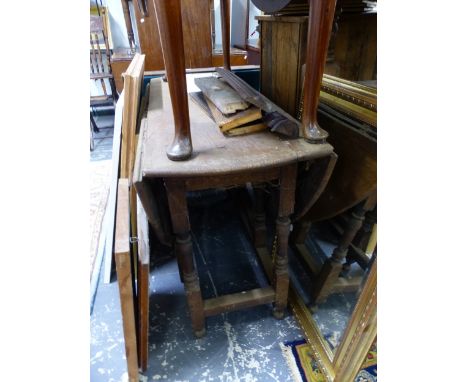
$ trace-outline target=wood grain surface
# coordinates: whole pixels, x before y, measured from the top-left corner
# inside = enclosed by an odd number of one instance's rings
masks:
[[[181,0],[181,8],[182,24],[184,40],[184,53],[186,65],[190,68],[207,67],[212,66],[212,54],[210,8],[210,0]],[[147,55],[147,66],[148,70],[164,70],[163,49],[161,43],[156,14],[154,0],[147,0],[148,4],[147,9],[148,13],[147,17],[141,12],[138,6],[135,6],[135,15],[141,52]]]
[[[241,126],[254,121],[262,119],[262,114],[260,109],[253,106],[246,109],[227,116],[221,113],[217,107],[208,99],[205,100],[209,109],[214,120],[221,130],[222,132],[226,132],[237,127]]]
[[[181,162],[170,161],[165,154],[166,148],[171,144],[174,126],[170,97],[167,84],[158,79],[152,79],[150,87],[150,96],[146,128],[139,134],[142,140],[140,156],[140,167],[137,179],[146,176],[162,177],[167,176],[202,176],[263,169],[295,162],[299,160],[313,159],[330,155],[333,151],[333,147],[327,143],[311,145],[301,139],[283,139],[269,132],[262,132],[245,136],[235,137],[225,137],[216,125],[194,101],[189,101],[190,119],[193,135],[193,155],[189,161]]]
[[[242,99],[227,83],[220,79],[215,77],[203,77],[195,79],[195,83],[203,93],[207,99],[211,101],[222,114],[232,114],[239,110],[246,110],[250,105]]]
[[[153,0],[147,0],[148,4],[147,9],[148,15],[146,16],[142,13],[136,2],[134,3],[135,17],[138,32],[138,36],[141,52],[146,55],[146,68],[149,70],[163,70],[164,68],[163,54],[160,39],[154,4],[153,5]]]
[[[130,382],[138,382],[138,356],[136,334],[135,311],[133,285],[131,267],[130,243],[129,204],[129,184],[128,179],[119,179],[118,188],[115,240],[114,252],[119,290],[122,318],[123,331],[124,335],[128,374]]]
[[[138,236],[138,266],[137,270],[138,284],[138,291],[137,295],[138,301],[138,344],[139,364],[143,371],[147,370],[148,360],[148,341],[149,319],[149,284],[150,262],[150,248],[148,226],[148,221],[142,205],[139,199],[137,199],[137,214]]]
[[[292,116],[297,116],[299,107],[298,100],[302,86],[300,72],[302,64],[305,62],[305,53],[307,41],[307,17],[286,17],[258,16],[261,27],[261,90],[264,95],[269,98]]]
[[[125,98],[123,107],[122,132],[122,142],[120,168],[120,177],[132,179],[132,174],[135,158],[136,140],[135,136],[136,132],[141,88],[142,84],[145,64],[145,55],[141,55],[137,53],[133,59],[124,75]]]

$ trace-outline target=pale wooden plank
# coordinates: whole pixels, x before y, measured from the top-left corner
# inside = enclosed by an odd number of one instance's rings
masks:
[[[116,204],[119,167],[121,143],[122,119],[123,107],[125,96],[125,88],[121,94],[115,108],[112,154],[112,166],[108,203],[106,209],[106,213],[107,217],[103,226],[106,230],[103,282],[107,284],[110,282],[112,265],[112,252],[114,239]]]
[[[224,114],[230,114],[234,113],[238,110],[246,110],[250,105],[242,99],[230,86],[223,81],[215,77],[201,77],[195,79],[195,83],[209,100]]]
[[[139,349],[139,362],[140,366],[143,371],[147,370],[148,358],[148,339],[149,317],[149,284],[150,262],[150,251],[148,231],[148,220],[142,205],[138,197],[137,198],[137,214],[138,236],[138,294],[138,314],[139,320],[138,335],[139,339],[138,343]]]
[[[226,132],[232,129],[251,122],[262,119],[262,114],[260,109],[256,107],[252,106],[246,109],[226,116],[227,115],[222,114],[211,100],[205,97],[206,102],[216,123],[222,132]]]
[[[250,125],[238,127],[230,130],[226,132],[227,137],[228,136],[237,136],[249,134],[258,132],[263,131],[267,129],[267,125],[265,123],[261,122],[262,123],[255,123]]]
[[[126,96],[123,109],[122,142],[120,173],[120,177],[132,179],[132,171],[135,158],[134,157],[136,143],[135,136],[137,122],[141,88],[143,79],[145,55],[141,55],[137,53],[134,57],[126,72],[124,74],[124,88],[126,92]]]
[[[118,187],[116,223],[114,252],[119,290],[124,338],[129,382],[138,382],[138,360],[134,301],[133,284],[131,268],[130,247],[129,237],[130,233],[129,218],[129,184],[128,179],[119,179]]]

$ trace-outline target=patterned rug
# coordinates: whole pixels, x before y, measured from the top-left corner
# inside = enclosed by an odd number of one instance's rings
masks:
[[[325,376],[321,373],[317,363],[313,357],[310,348],[305,340],[285,342],[281,347],[295,382],[326,382]],[[377,382],[377,344],[374,343],[365,360],[354,382]]]

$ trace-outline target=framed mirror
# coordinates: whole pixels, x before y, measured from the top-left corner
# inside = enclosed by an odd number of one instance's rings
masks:
[[[363,279],[363,283],[359,290],[354,292],[343,293],[339,296],[330,296],[329,300],[314,308],[309,307],[297,285],[292,285],[290,289],[290,298],[293,311],[304,332],[306,339],[312,350],[315,359],[328,381],[352,381],[359,371],[372,344],[376,341],[377,325],[377,260],[375,259],[370,269]],[[330,333],[336,333],[339,335],[330,337]],[[335,314],[341,316],[337,321]],[[338,327],[334,326],[338,321]],[[348,297],[343,297],[344,293]]]

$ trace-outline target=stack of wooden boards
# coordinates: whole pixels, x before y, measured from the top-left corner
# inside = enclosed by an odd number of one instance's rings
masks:
[[[114,129],[113,158],[113,165],[111,185],[108,208],[110,212],[108,223],[108,230],[111,236],[108,247],[106,239],[106,250],[110,250],[114,259],[119,289],[129,382],[139,382],[139,366],[143,371],[147,368],[148,350],[148,337],[149,303],[148,299],[149,261],[148,222],[143,208],[139,207],[140,203],[132,180],[139,123],[147,98],[146,94],[140,103],[145,61],[145,55],[136,54],[124,75],[124,88],[115,111],[116,115]],[[109,282],[111,277],[112,257],[105,259],[104,273],[103,277],[105,282]]]
[[[253,105],[241,98],[233,88],[221,78],[212,76],[210,77],[201,77],[195,79],[195,84],[200,88],[201,92],[190,93],[192,100],[204,110],[207,115],[217,124],[221,132],[228,136],[239,136],[264,130],[268,127],[262,120],[262,112],[260,108]]]

